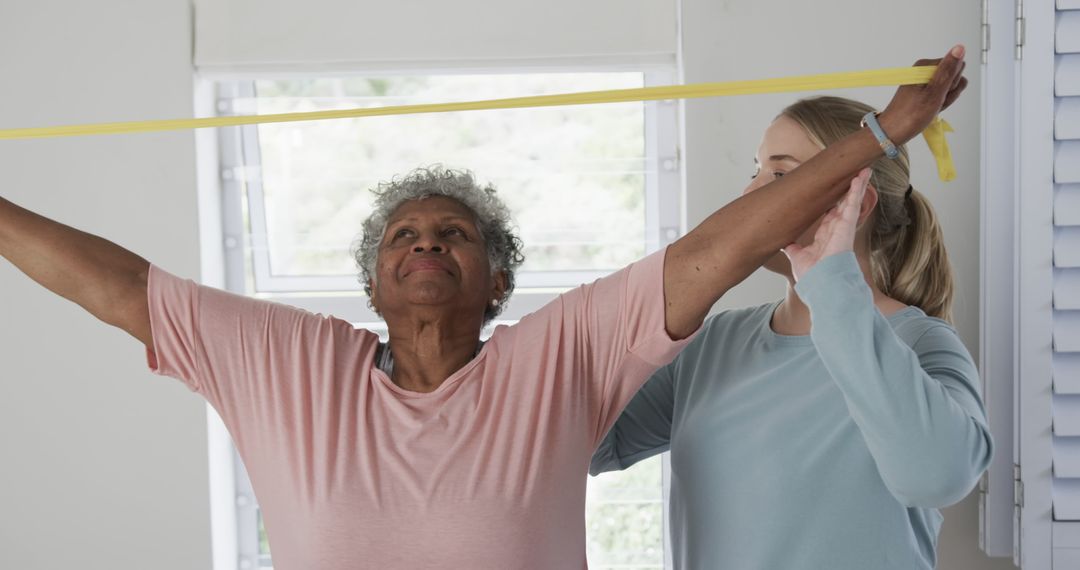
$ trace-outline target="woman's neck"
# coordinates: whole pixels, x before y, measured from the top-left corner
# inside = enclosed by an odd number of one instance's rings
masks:
[[[395,384],[404,389],[417,392],[431,392],[437,389],[443,382],[475,357],[479,343],[480,323],[475,326],[463,326],[459,319],[431,320],[387,323],[390,333],[390,348],[394,364],[391,378]]]
[[[809,335],[811,330],[811,318],[809,308],[801,299],[795,291],[795,281],[790,272],[784,276],[788,282],[785,297],[773,314],[770,324],[772,330],[778,334],[790,336],[796,336]],[[873,295],[873,300],[876,307],[882,314],[887,316],[907,307],[907,305],[886,295],[875,285],[870,277],[869,261],[862,256],[858,256],[858,261],[864,277]]]

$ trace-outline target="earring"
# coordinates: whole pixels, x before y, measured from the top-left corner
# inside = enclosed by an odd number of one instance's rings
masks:
[[[499,304],[499,300],[497,299],[492,299],[490,302],[491,306],[493,307],[497,307]]]

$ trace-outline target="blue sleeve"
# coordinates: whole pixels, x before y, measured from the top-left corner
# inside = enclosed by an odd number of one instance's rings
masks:
[[[909,347],[875,307],[871,292],[852,252],[831,256],[818,263],[799,280],[795,290],[810,309],[812,321],[811,337],[822,361],[843,394],[850,413],[865,440],[886,485],[897,499],[909,507],[939,508],[957,502],[971,490],[991,460],[992,441],[979,391],[978,373],[972,359],[954,329],[942,321],[926,319],[928,324]]]
[[[673,363],[658,369],[632,399],[602,441],[593,456],[590,467],[590,474],[595,475],[605,472],[625,469],[640,461],[668,450],[670,446],[671,430],[674,407]]]

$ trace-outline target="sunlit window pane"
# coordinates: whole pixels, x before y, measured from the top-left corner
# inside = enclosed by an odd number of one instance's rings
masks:
[[[644,104],[618,104],[471,112],[259,125],[258,136],[267,230],[266,240],[272,275],[287,276],[353,274],[353,267],[346,251],[371,207],[370,187],[417,167],[436,163],[475,171],[480,179],[495,184],[515,215],[527,251],[524,271],[615,270],[645,255],[645,181]],[[256,81],[256,100],[237,100],[238,108],[262,114],[498,98],[565,92],[642,87],[643,73],[562,73],[554,74],[356,78]]]
[[[621,472],[606,473],[589,479],[586,512],[588,566],[594,570],[615,569],[653,569],[660,570],[664,568],[663,531],[662,467],[661,456],[655,456]]]

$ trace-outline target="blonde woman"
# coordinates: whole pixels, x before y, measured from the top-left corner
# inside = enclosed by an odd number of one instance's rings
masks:
[[[670,448],[672,541],[677,569],[933,569],[941,516],[938,510],[965,497],[991,459],[992,447],[975,366],[950,322],[954,280],[931,204],[909,184],[909,157],[902,146],[896,159],[880,158],[854,182],[844,200],[798,239],[764,265],[789,281],[785,298],[759,306],[727,311],[708,319],[701,332],[673,362],[656,372],[623,412],[593,457],[591,473],[621,469]],[[871,107],[834,96],[799,101],[783,111],[767,129],[756,157],[756,172],[746,194],[790,173],[832,143],[857,130]]]

